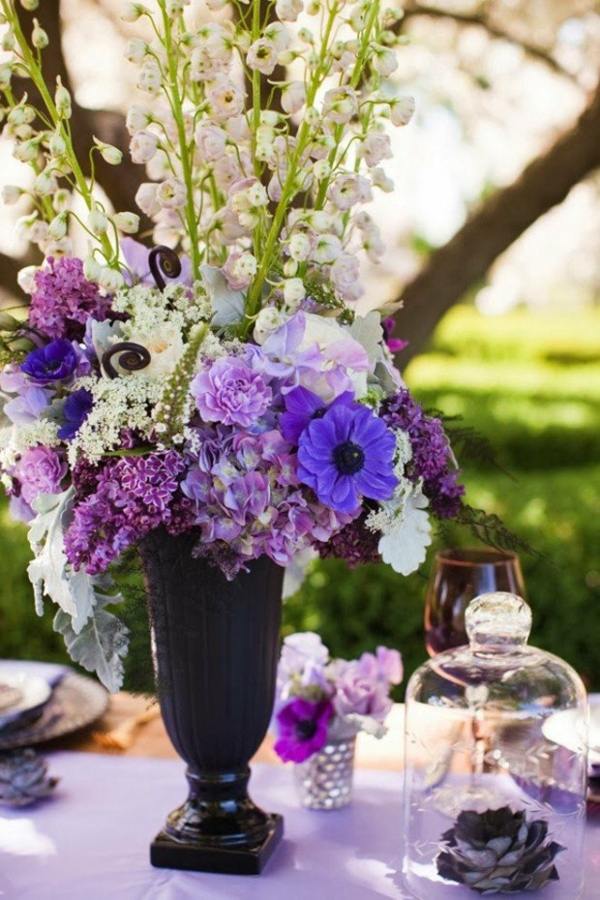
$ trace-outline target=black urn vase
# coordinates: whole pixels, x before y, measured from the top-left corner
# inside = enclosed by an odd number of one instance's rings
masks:
[[[273,709],[279,642],[283,570],[265,556],[249,564],[249,572],[240,574],[231,582],[205,560],[192,558],[192,550],[198,538],[186,534],[174,537],[159,528],[143,541],[141,551],[147,585],[158,696],[165,726],[174,747],[187,764],[188,799],[168,816],[165,826],[151,845],[151,864],[160,867],[238,874],[259,874],[283,835],[283,817],[262,811],[248,796],[249,762],[265,736]]]

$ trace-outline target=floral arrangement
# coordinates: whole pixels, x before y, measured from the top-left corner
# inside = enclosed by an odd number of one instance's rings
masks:
[[[278,737],[273,747],[283,761],[303,762],[319,751],[329,740],[337,737],[347,739],[362,730],[381,738],[386,732],[384,722],[392,706],[389,690],[402,681],[403,671],[401,657],[398,651],[379,646],[375,654],[365,653],[357,660],[330,659],[329,651],[316,633],[308,632],[291,635],[285,639],[278,668],[276,711],[273,724]]]
[[[59,607],[54,623],[73,657],[115,691],[122,679],[128,632],[111,609],[120,599],[111,585],[109,567],[153,529],[198,535],[194,553],[220,568],[230,580],[264,553],[282,567],[306,555],[343,557],[352,565],[381,558],[404,575],[419,567],[431,538],[431,520],[458,516],[463,490],[442,421],[425,413],[407,391],[393,360],[389,321],[380,311],[361,312],[360,258],[378,259],[383,248],[377,227],[364,208],[376,191],[393,189],[381,165],[390,155],[390,128],[407,124],[414,106],[387,81],[398,64],[393,25],[400,13],[373,2],[349,6],[340,0],[279,0],[274,4],[207,1],[215,21],[201,22],[195,4],[174,0],[125,4],[123,19],[146,26],[146,36],[132,39],[126,55],[139,70],[140,101],[127,114],[131,157],[148,171],[136,199],[153,232],[154,248],[130,237],[141,225],[137,213],[110,210],[95,187],[95,157],[118,165],[122,151],[96,140],[90,151],[87,177],[72,145],[70,95],[60,81],[52,88],[43,80],[43,51],[49,39],[34,17],[28,33],[23,22],[38,0],[0,0],[5,58],[0,68],[4,133],[14,141],[14,156],[32,169],[29,188],[6,187],[4,201],[28,200],[30,210],[18,226],[43,252],[43,263],[19,273],[29,305],[0,316],[2,410],[0,468],[14,517],[27,521],[34,558],[29,567],[39,612],[45,595]],[[13,77],[29,77],[36,102],[13,93]]]

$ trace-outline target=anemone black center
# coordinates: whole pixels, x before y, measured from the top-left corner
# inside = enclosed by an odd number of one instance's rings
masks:
[[[310,719],[303,719],[296,722],[295,729],[298,739],[303,741],[310,740],[314,735],[317,729],[317,725],[316,722]]]
[[[318,419],[322,418],[327,410],[325,406],[317,409],[312,413],[311,419]]]
[[[364,452],[360,446],[350,441],[348,441],[337,446],[333,452],[333,457],[336,467],[341,474],[347,475],[351,475],[355,474],[363,468],[364,462]]]

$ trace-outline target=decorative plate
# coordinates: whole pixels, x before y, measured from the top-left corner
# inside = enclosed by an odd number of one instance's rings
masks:
[[[92,723],[104,713],[108,704],[108,694],[100,684],[92,679],[81,675],[69,672],[55,688],[50,699],[46,704],[39,718],[24,727],[0,733],[0,750],[14,749],[44,742],[72,733]]]
[[[5,729],[13,731],[30,722],[38,717],[51,696],[51,689],[47,681],[38,675],[32,675],[25,672],[21,672],[12,675],[0,676],[0,737]]]

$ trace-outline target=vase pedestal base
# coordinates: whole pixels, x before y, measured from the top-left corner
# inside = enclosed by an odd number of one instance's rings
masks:
[[[257,875],[261,873],[283,837],[283,816],[276,814],[269,815],[271,824],[263,843],[253,848],[204,846],[200,844],[177,841],[165,832],[159,833],[151,845],[150,856],[151,864],[156,867],[239,875]]]

